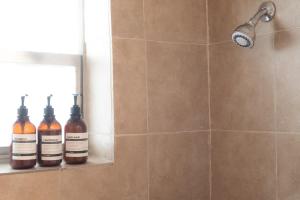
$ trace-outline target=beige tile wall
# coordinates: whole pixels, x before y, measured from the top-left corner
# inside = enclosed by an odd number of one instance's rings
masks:
[[[274,21],[267,24],[260,23],[256,29],[257,35],[256,43],[254,49],[243,49],[235,45],[230,41],[232,31],[236,26],[245,22],[257,9],[262,0],[208,0],[209,42],[209,64],[211,88],[212,159],[212,200],[230,200],[234,199],[245,200],[298,200],[300,196],[300,178],[299,174],[300,160],[300,144],[299,140],[300,122],[300,56],[300,28],[299,13],[300,1],[292,0],[273,0],[277,6],[277,13]]]
[[[300,1],[292,0],[274,0],[277,6],[277,16],[272,23],[258,25],[256,45],[253,49],[243,49],[233,44],[230,40],[231,31],[238,25],[246,21],[255,12],[262,0],[112,0],[113,58],[114,64],[115,145],[115,163],[111,165],[42,173],[5,176],[0,176],[0,200],[15,199],[40,199],[63,200],[76,199],[99,200],[234,200],[298,200],[300,196],[300,86],[299,82],[300,24],[298,11],[300,7]]]
[[[112,0],[113,42],[114,68],[115,106],[115,125],[117,139],[144,138],[147,142],[139,154],[144,153],[146,170],[138,174],[129,175],[133,180],[124,180],[128,182],[117,187],[122,187],[127,198],[119,196],[110,199],[119,199],[176,200],[208,200],[210,196],[209,171],[210,166],[209,157],[209,108],[207,36],[206,0]],[[116,171],[112,170],[112,174],[120,181],[121,175],[115,175]],[[148,187],[136,187],[141,183],[146,183]],[[133,162],[134,160],[127,159],[128,163]],[[116,166],[119,161],[116,157]],[[138,161],[136,166],[140,166]],[[141,12],[137,12],[139,8]]]
[[[210,195],[209,172],[210,165],[209,152],[210,134],[209,130],[208,73],[206,0],[111,0],[112,18],[114,76],[115,126],[116,131],[115,144],[115,161],[113,165],[96,166],[59,171],[0,176],[0,200],[83,200],[209,200]]]
[[[246,133],[235,131],[221,132],[223,131],[212,131],[212,138],[212,199],[215,200],[252,199],[267,200],[271,200],[275,199],[276,193],[274,192],[276,187],[275,182],[275,142],[274,143],[275,138],[273,134],[263,133]]]

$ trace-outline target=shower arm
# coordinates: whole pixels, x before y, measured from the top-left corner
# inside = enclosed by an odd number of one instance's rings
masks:
[[[264,8],[261,9],[250,19],[248,23],[254,26],[255,27],[262,18],[262,17],[266,16],[267,12],[268,14],[268,9]]]

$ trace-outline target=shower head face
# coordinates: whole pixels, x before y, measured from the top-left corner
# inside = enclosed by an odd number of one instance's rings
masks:
[[[255,38],[255,26],[250,24],[251,23],[245,23],[245,24],[238,26],[234,31],[232,35],[232,40],[237,44],[242,47],[248,48],[252,48],[254,46]]]

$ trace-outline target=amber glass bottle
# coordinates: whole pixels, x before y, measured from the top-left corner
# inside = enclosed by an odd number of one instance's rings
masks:
[[[44,118],[42,122],[40,124],[38,128],[38,162],[40,166],[44,167],[48,167],[57,166],[61,164],[62,160],[62,131],[61,126],[57,120],[55,119],[54,110],[50,102],[52,95],[51,95],[47,97],[47,99],[48,104],[44,110]]]
[[[81,113],[80,108],[77,104],[77,97],[80,95],[74,95],[74,104],[72,108],[71,109],[71,117],[68,121],[66,125],[64,130],[65,132],[64,155],[64,159],[67,164],[81,164],[86,162],[88,158],[88,138],[87,127],[81,117]]]
[[[34,167],[36,164],[36,129],[34,125],[29,121],[28,113],[28,109],[24,106],[25,95],[21,97],[21,105],[19,109],[18,110],[18,118],[16,122],[14,123],[13,128],[13,133],[12,142],[10,148],[10,164],[13,169],[26,169]]]

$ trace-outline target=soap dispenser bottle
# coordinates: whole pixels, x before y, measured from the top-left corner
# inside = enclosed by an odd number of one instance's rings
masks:
[[[64,150],[65,148],[64,155],[64,159],[67,164],[81,164],[86,162],[88,157],[88,136],[87,127],[83,120],[82,120],[80,108],[77,104],[77,97],[81,95],[75,93],[74,98],[74,104],[72,108],[71,109],[71,118],[70,118],[65,126],[65,137]]]
[[[13,169],[26,169],[34,167],[36,164],[36,127],[29,121],[28,110],[24,105],[25,97],[29,95],[21,96],[21,105],[18,110],[18,120],[14,123],[13,128],[12,142],[10,148],[10,164]]]
[[[50,102],[51,100],[52,95],[51,95],[47,97],[47,105],[44,110],[44,118],[40,124],[38,128],[38,162],[40,166],[44,167],[48,167],[57,166],[61,164],[62,160],[62,129],[60,124],[56,119],[54,113],[54,108],[52,107]]]

